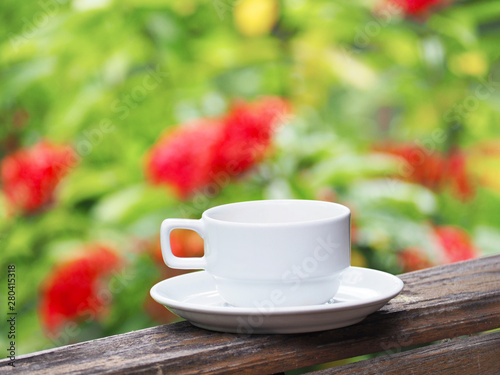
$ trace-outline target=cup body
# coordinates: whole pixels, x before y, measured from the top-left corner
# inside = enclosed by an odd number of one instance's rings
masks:
[[[270,309],[281,306],[294,306],[320,304],[329,301],[335,294],[339,286],[340,273],[350,265],[350,212],[348,208],[339,204],[328,202],[304,200],[265,200],[235,203],[215,207],[203,212],[198,231],[205,240],[205,254],[200,268],[204,268],[214,278],[219,294],[230,304],[236,306]],[[162,238],[162,248],[165,255],[165,242]],[[169,266],[169,257],[164,258]]]

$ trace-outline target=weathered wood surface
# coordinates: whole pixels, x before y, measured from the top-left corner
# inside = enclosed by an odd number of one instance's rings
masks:
[[[433,374],[448,375],[478,374],[483,375],[500,375],[500,331],[494,333],[490,333],[466,338],[462,338],[400,353],[378,357],[351,364],[311,373],[311,375],[360,375],[391,374],[398,375],[402,374],[423,375]]]
[[[17,357],[14,371],[5,368],[6,360],[0,361],[0,372],[50,374],[69,373],[76,374],[99,373],[115,374],[150,373],[159,374],[234,373],[239,374],[274,373],[374,352],[384,352],[391,353],[404,347],[485,331],[500,327],[500,255],[400,275],[406,286],[401,294],[380,310],[356,325],[339,329],[315,333],[292,335],[241,335],[212,332],[193,327],[187,322],[165,325]]]

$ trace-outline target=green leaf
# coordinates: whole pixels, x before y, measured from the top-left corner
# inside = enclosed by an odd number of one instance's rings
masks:
[[[337,157],[321,161],[311,170],[312,182],[315,186],[330,185],[347,185],[359,179],[363,179],[388,175],[397,171],[398,163],[394,157],[382,154],[360,155],[352,155],[347,154],[338,156]]]
[[[155,210],[169,207],[177,202],[175,196],[168,194],[165,188],[154,188],[143,184],[139,184],[128,187],[105,197],[98,203],[92,211],[92,216],[98,221],[113,224],[126,224],[136,220],[146,213]]]

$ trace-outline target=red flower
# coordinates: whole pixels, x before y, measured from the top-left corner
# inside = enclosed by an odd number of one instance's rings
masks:
[[[147,164],[147,175],[152,182],[158,184],[165,184],[174,188],[177,195],[182,198],[186,197],[197,189],[206,185],[211,181],[213,155],[219,142],[222,125],[215,121],[202,120],[187,126],[178,128],[165,134],[149,153]]]
[[[456,147],[446,155],[435,151],[431,151],[416,145],[386,145],[381,147],[374,147],[379,151],[386,152],[403,158],[406,162],[405,168],[400,171],[403,178],[409,181],[418,183],[435,191],[440,191],[445,187],[450,185],[457,196],[464,200],[472,198],[474,194],[474,188],[469,175],[466,169],[466,158],[464,153]]]
[[[449,0],[389,0],[389,3],[401,9],[405,14],[412,15],[416,15],[424,13],[429,10],[433,8],[440,3],[445,3]]]
[[[225,119],[222,135],[214,162],[214,168],[216,172],[223,171],[232,174],[238,174],[248,170],[263,158],[269,148],[276,125],[288,111],[287,105],[282,99],[269,97],[252,104],[238,102]]]
[[[3,159],[1,163],[1,178],[3,189],[9,203],[13,210],[28,213],[32,213],[51,201],[53,197],[55,189],[60,181],[68,172],[76,160],[75,156],[71,148],[67,146],[54,145],[46,141],[42,141],[28,149],[23,149]]]
[[[450,154],[448,161],[448,169],[447,173],[450,178],[450,183],[455,192],[462,200],[466,200],[474,196],[475,190],[472,184],[469,176],[466,170],[466,163],[467,161],[465,155],[461,151],[457,149]]]
[[[106,246],[98,245],[91,245],[84,249],[85,253],[79,257],[60,264],[53,270],[50,276],[44,283],[39,309],[43,325],[51,332],[55,332],[67,321],[93,320],[101,316],[107,303],[109,303],[102,288],[101,283],[104,277],[108,275],[117,268],[120,262],[118,255]]]
[[[444,261],[447,263],[451,263],[471,259],[477,257],[477,251],[474,247],[468,235],[463,229],[452,226],[439,226],[434,229],[436,235],[443,250],[444,256]]]
[[[403,272],[410,272],[435,266],[428,258],[424,251],[419,248],[414,247],[410,247],[404,249],[398,253],[398,262],[402,268]]]
[[[270,145],[275,125],[286,110],[286,104],[282,99],[269,97],[251,104],[245,103],[238,103],[226,117],[216,120],[202,119],[189,126],[181,127],[167,133],[150,151],[147,158],[146,173],[150,181],[157,184],[165,184],[172,187],[180,198],[184,199],[196,191],[213,183],[218,187],[231,176],[239,174],[249,169],[263,158]],[[224,174],[228,177],[220,176]]]

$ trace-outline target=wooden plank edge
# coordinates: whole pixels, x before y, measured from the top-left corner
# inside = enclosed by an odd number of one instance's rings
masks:
[[[496,332],[461,338],[403,352],[385,355],[349,364],[310,373],[312,375],[355,375],[386,374],[411,374],[415,375],[440,374],[469,374],[496,375],[500,374],[500,330]]]

